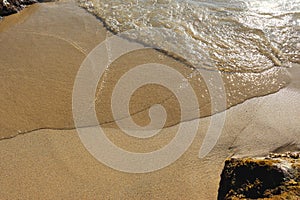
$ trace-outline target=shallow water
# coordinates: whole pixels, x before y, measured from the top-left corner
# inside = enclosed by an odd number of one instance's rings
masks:
[[[57,128],[73,128],[71,98],[75,75],[81,63],[88,53],[106,37],[106,32],[95,18],[73,4],[59,2],[47,4],[37,4],[37,9],[25,19],[26,9],[19,14],[10,16],[2,20],[0,28],[1,32],[0,37],[3,45],[11,48],[2,48],[1,59],[4,77],[1,90],[3,94],[9,93],[10,98],[2,94],[1,114],[3,121],[1,126],[4,138],[44,127]],[[198,69],[219,67],[226,91],[226,102],[228,107],[241,103],[250,98],[273,93],[286,86],[289,81],[289,74],[285,65],[270,65],[270,69],[265,65],[254,59],[262,56],[262,62],[273,63],[258,52],[257,56],[246,65],[249,69],[230,66],[229,61],[240,63],[233,58],[225,62],[223,68],[211,61],[214,57],[209,56],[223,52],[223,46],[216,46],[225,41],[225,36],[220,40],[212,39],[222,33],[232,36],[224,30],[221,32],[208,32],[206,37],[200,41],[182,32],[168,28],[170,34],[174,32],[178,40],[166,40],[162,43],[153,35],[137,38],[141,41],[159,45],[164,49],[176,49],[181,52],[180,56],[184,57]],[[103,78],[104,89],[96,94],[96,106],[101,116],[98,116],[100,124],[112,122],[116,119],[112,116],[109,96],[123,71],[131,69],[135,63],[141,64],[160,61],[164,64],[173,67],[184,75],[195,89],[199,102],[202,118],[223,109],[214,110],[210,108],[213,103],[206,85],[212,84],[218,97],[218,85],[214,86],[214,80],[204,81],[201,72],[187,68],[182,64],[156,51],[142,51],[140,52],[132,52],[120,58],[118,63],[108,71]],[[171,117],[165,126],[171,126],[180,122],[180,109],[176,109],[175,97],[166,92],[155,89],[149,93],[148,89],[139,91],[132,98],[131,114],[136,114],[136,118],[141,118],[141,124],[149,119],[148,109],[151,105],[163,103],[169,108]],[[298,61],[299,54],[296,43],[300,39],[296,33],[295,37],[288,38],[295,47],[295,53],[291,49],[285,54],[290,58],[286,62],[287,67],[294,60]],[[260,37],[246,38],[244,49],[250,49],[252,42]],[[291,35],[299,26],[289,26],[286,35]],[[248,66],[252,64],[259,63],[258,67],[262,68],[258,72]],[[179,89],[184,93],[186,81],[181,81]],[[223,53],[227,57],[242,56],[242,54],[227,53]],[[126,22],[117,26],[117,28],[126,30]],[[212,8],[198,7],[206,12],[212,12]],[[118,4],[114,1],[109,3],[110,7],[114,3],[120,6],[125,6],[124,2]],[[244,50],[231,48],[226,51],[238,52]],[[220,27],[211,26],[207,22],[207,26],[221,31]],[[113,13],[108,12],[113,8],[108,7],[106,12],[114,17]],[[236,9],[231,8],[225,11],[235,13]],[[183,120],[188,120],[196,118],[192,115]],[[285,53],[282,49],[277,48],[276,52]],[[112,29],[107,16],[106,24]],[[162,1],[158,1],[155,5],[164,5]],[[207,20],[213,21],[213,17],[207,16]],[[148,0],[145,5],[135,4],[142,7],[148,5]],[[207,3],[202,4],[208,7],[212,5]],[[179,29],[182,25],[174,23]],[[242,61],[247,64],[246,56]],[[94,9],[93,12],[97,12],[102,9]],[[174,4],[173,1],[164,6]],[[206,53],[204,49],[212,49]],[[60,81],[68,83],[61,85]],[[42,107],[45,112],[39,112]],[[131,21],[124,16],[124,20]],[[14,22],[14,18],[21,18]],[[286,45],[290,49],[294,46]],[[35,43],[33,50],[31,44]],[[298,15],[293,10],[293,15]],[[190,5],[187,2],[182,5]],[[259,47],[253,47],[253,51]],[[44,113],[48,113],[46,119]],[[177,20],[184,20],[178,17]],[[217,51],[219,47],[222,51]],[[44,55],[48,55],[46,60]],[[202,41],[211,41],[206,43]],[[226,71],[235,73],[226,73]]]
[[[173,35],[171,37],[165,33],[127,35],[130,37],[162,49],[168,51],[175,47],[180,53],[179,57],[182,57],[196,67],[199,68],[217,69],[221,71],[232,72],[261,72],[277,66],[282,67],[289,67],[291,62],[300,63],[300,0],[278,0],[280,1],[260,0],[254,1],[248,0],[244,1],[236,0],[219,0],[215,1],[209,0],[178,0],[174,1],[166,0],[113,0],[92,0],[81,4],[87,7],[103,19],[110,29],[118,33],[134,29],[142,31],[143,27],[163,28],[170,31]],[[161,34],[169,37],[157,37]]]
[[[81,5],[102,19],[108,29],[123,36],[143,43],[151,47],[162,50],[168,54],[193,66],[193,70],[186,78],[192,84],[202,89],[196,91],[200,102],[201,116],[207,116],[243,102],[248,99],[274,93],[289,84],[290,78],[287,69],[294,63],[300,63],[300,0],[285,1],[285,0],[275,1],[264,0],[260,1],[219,0],[215,1],[209,0],[178,0],[174,1],[168,0],[128,0],[124,1],[118,0],[82,0]],[[221,85],[215,82],[214,76],[220,76],[226,92],[226,106],[214,110],[205,104],[212,95],[218,97],[211,100],[210,104],[221,105],[223,100]],[[208,71],[212,71],[207,73],[208,80],[202,80],[203,76]],[[179,89],[185,91],[184,83]],[[206,86],[212,89],[207,92]],[[217,71],[219,75],[212,74]]]

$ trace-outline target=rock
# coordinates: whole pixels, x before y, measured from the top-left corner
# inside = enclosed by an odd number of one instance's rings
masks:
[[[16,13],[22,9],[27,5],[29,5],[37,2],[37,0],[0,0],[0,16],[5,16]]]
[[[231,158],[226,160],[224,168],[222,172],[218,196],[218,200],[239,199],[300,199],[300,165],[299,152],[287,152],[283,154],[274,154],[272,152],[269,156],[261,158]]]

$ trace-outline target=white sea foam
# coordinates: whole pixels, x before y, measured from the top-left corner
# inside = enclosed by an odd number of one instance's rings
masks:
[[[291,64],[300,62],[300,52],[297,45],[300,40],[300,0],[280,0],[276,1],[264,0],[247,0],[243,1],[237,0],[188,0],[177,0],[175,1],[167,0],[89,0],[84,2],[83,6],[87,7],[104,20],[107,26],[115,32],[121,32],[133,29],[141,29],[144,27],[164,28],[172,30],[178,39],[175,42],[173,39],[159,38],[155,34],[149,35],[146,33],[140,35],[128,36],[130,37],[162,49],[171,49],[168,47],[175,46],[180,49],[181,56],[185,58],[197,68],[203,68],[216,69],[228,72],[261,72],[276,67],[285,67]]]

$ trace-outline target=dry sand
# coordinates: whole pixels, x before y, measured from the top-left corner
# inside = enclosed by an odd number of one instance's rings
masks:
[[[112,169],[96,161],[82,145],[73,124],[71,103],[73,83],[78,69],[85,56],[100,42],[109,35],[98,19],[71,3],[48,3],[31,6],[19,14],[10,16],[0,23],[0,68],[1,72],[0,89],[0,150],[0,199],[216,199],[220,173],[225,159],[230,156],[264,155],[271,151],[300,150],[300,101],[299,66],[292,68],[292,83],[287,87],[274,94],[249,100],[227,110],[225,123],[222,134],[212,152],[203,159],[198,159],[198,153],[210,121],[210,117],[183,122],[188,124],[199,123],[200,127],[194,142],[185,154],[173,164],[161,170],[146,174],[127,174]],[[167,121],[169,126],[175,124],[179,119],[179,113],[173,107],[177,104],[165,88],[150,86],[134,96],[131,101],[132,113],[138,113],[133,118],[140,124],[146,124],[148,119],[145,112],[140,112],[154,103],[165,102],[166,109],[170,115]],[[144,152],[160,148],[170,140],[176,132],[178,125],[165,128],[159,135],[147,140],[130,140],[112,123],[105,128],[106,133],[114,143],[128,150]],[[123,58],[114,65],[124,65],[123,71],[128,66],[152,61],[158,61],[172,66],[187,76],[192,71],[181,63],[153,50],[138,52],[135,60]],[[111,113],[98,111],[98,117],[102,123],[111,121]],[[99,105],[108,105],[109,98],[99,99]],[[109,96],[111,89],[102,90],[103,97]],[[107,76],[118,77],[120,71],[113,71]],[[202,101],[202,109],[210,105],[210,101]],[[141,98],[146,94],[156,98]],[[114,84],[106,81],[107,88]],[[19,132],[24,134],[16,136]]]

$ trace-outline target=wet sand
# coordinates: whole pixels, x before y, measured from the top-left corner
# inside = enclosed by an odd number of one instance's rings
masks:
[[[185,123],[189,124],[199,123],[200,127],[193,144],[181,158],[171,165],[159,171],[147,174],[127,174],[110,169],[93,158],[83,146],[74,127],[72,115],[72,92],[75,76],[84,58],[94,47],[110,35],[96,18],[72,3],[49,3],[30,6],[19,14],[10,16],[0,23],[0,41],[4,48],[0,48],[0,68],[1,72],[0,89],[0,139],[1,158],[0,199],[30,199],[34,198],[53,199],[167,199],[216,199],[220,173],[225,159],[230,156],[265,155],[272,151],[300,150],[300,144],[300,106],[299,99],[300,95],[299,66],[292,68],[291,84],[277,93],[262,97],[254,98],[227,110],[225,123],[222,134],[212,152],[203,159],[198,159],[198,153],[210,121],[210,117],[197,119],[193,116]],[[147,50],[135,53],[135,60],[124,56],[114,64],[113,68],[102,81],[106,84],[103,90],[96,95],[99,122],[107,124],[105,132],[114,143],[123,148],[132,151],[144,152],[160,148],[173,138],[178,126],[180,111],[176,110],[178,103],[169,91],[162,87],[148,86],[135,94],[130,102],[134,121],[144,126],[149,120],[146,108],[155,103],[163,103],[168,113],[167,126],[159,135],[147,140],[134,140],[115,128],[109,107],[111,88],[120,75],[135,65],[155,61],[172,66],[187,76],[194,72],[183,64],[154,50]],[[210,104],[207,93],[202,94],[200,108],[206,117],[210,110],[205,110]],[[282,82],[287,81],[286,74],[278,72],[275,76]],[[191,79],[194,88],[203,89],[198,79]],[[231,104],[240,103],[250,97],[248,94],[247,98],[239,99]],[[250,90],[253,96],[257,96],[261,91],[255,93]],[[146,95],[153,98],[142,98]]]
[[[10,48],[0,48],[1,71],[4,77],[0,81],[1,87],[0,92],[7,95],[1,95],[0,116],[0,138],[12,137],[20,133],[24,133],[43,128],[62,129],[70,129],[74,128],[72,113],[72,90],[77,72],[84,59],[93,48],[112,34],[107,32],[100,21],[73,3],[63,2],[59,3],[50,3],[34,5],[18,14],[7,17],[1,24],[1,44]],[[198,99],[199,107],[188,108],[192,110],[200,109],[200,117],[208,116],[213,113],[222,111],[222,108],[213,112],[211,108],[212,103],[209,92],[201,74],[190,67],[163,54],[152,49],[145,49],[135,52],[131,52],[119,58],[112,64],[99,83],[95,101],[98,120],[100,124],[105,124],[110,127],[116,127],[113,121],[130,116],[119,116],[113,117],[111,109],[111,97],[113,89],[120,77],[135,66],[147,63],[158,63],[169,66],[183,74],[194,89]],[[276,92],[290,81],[285,68],[273,68],[272,70],[261,73],[237,73],[221,74],[225,87],[227,108],[240,103],[250,98]],[[149,123],[148,108],[154,104],[160,104],[164,106],[168,114],[165,127],[169,127],[177,124],[181,121],[180,117],[181,113],[177,99],[168,89],[154,85],[148,85],[134,92],[130,101],[130,113],[137,124],[142,125]],[[192,114],[184,117],[183,122],[198,118],[198,115]],[[222,102],[224,98],[215,98],[213,103],[218,105],[218,101]],[[87,123],[83,126],[97,125]],[[182,82],[177,85],[186,84]],[[184,86],[181,92],[185,91]]]

